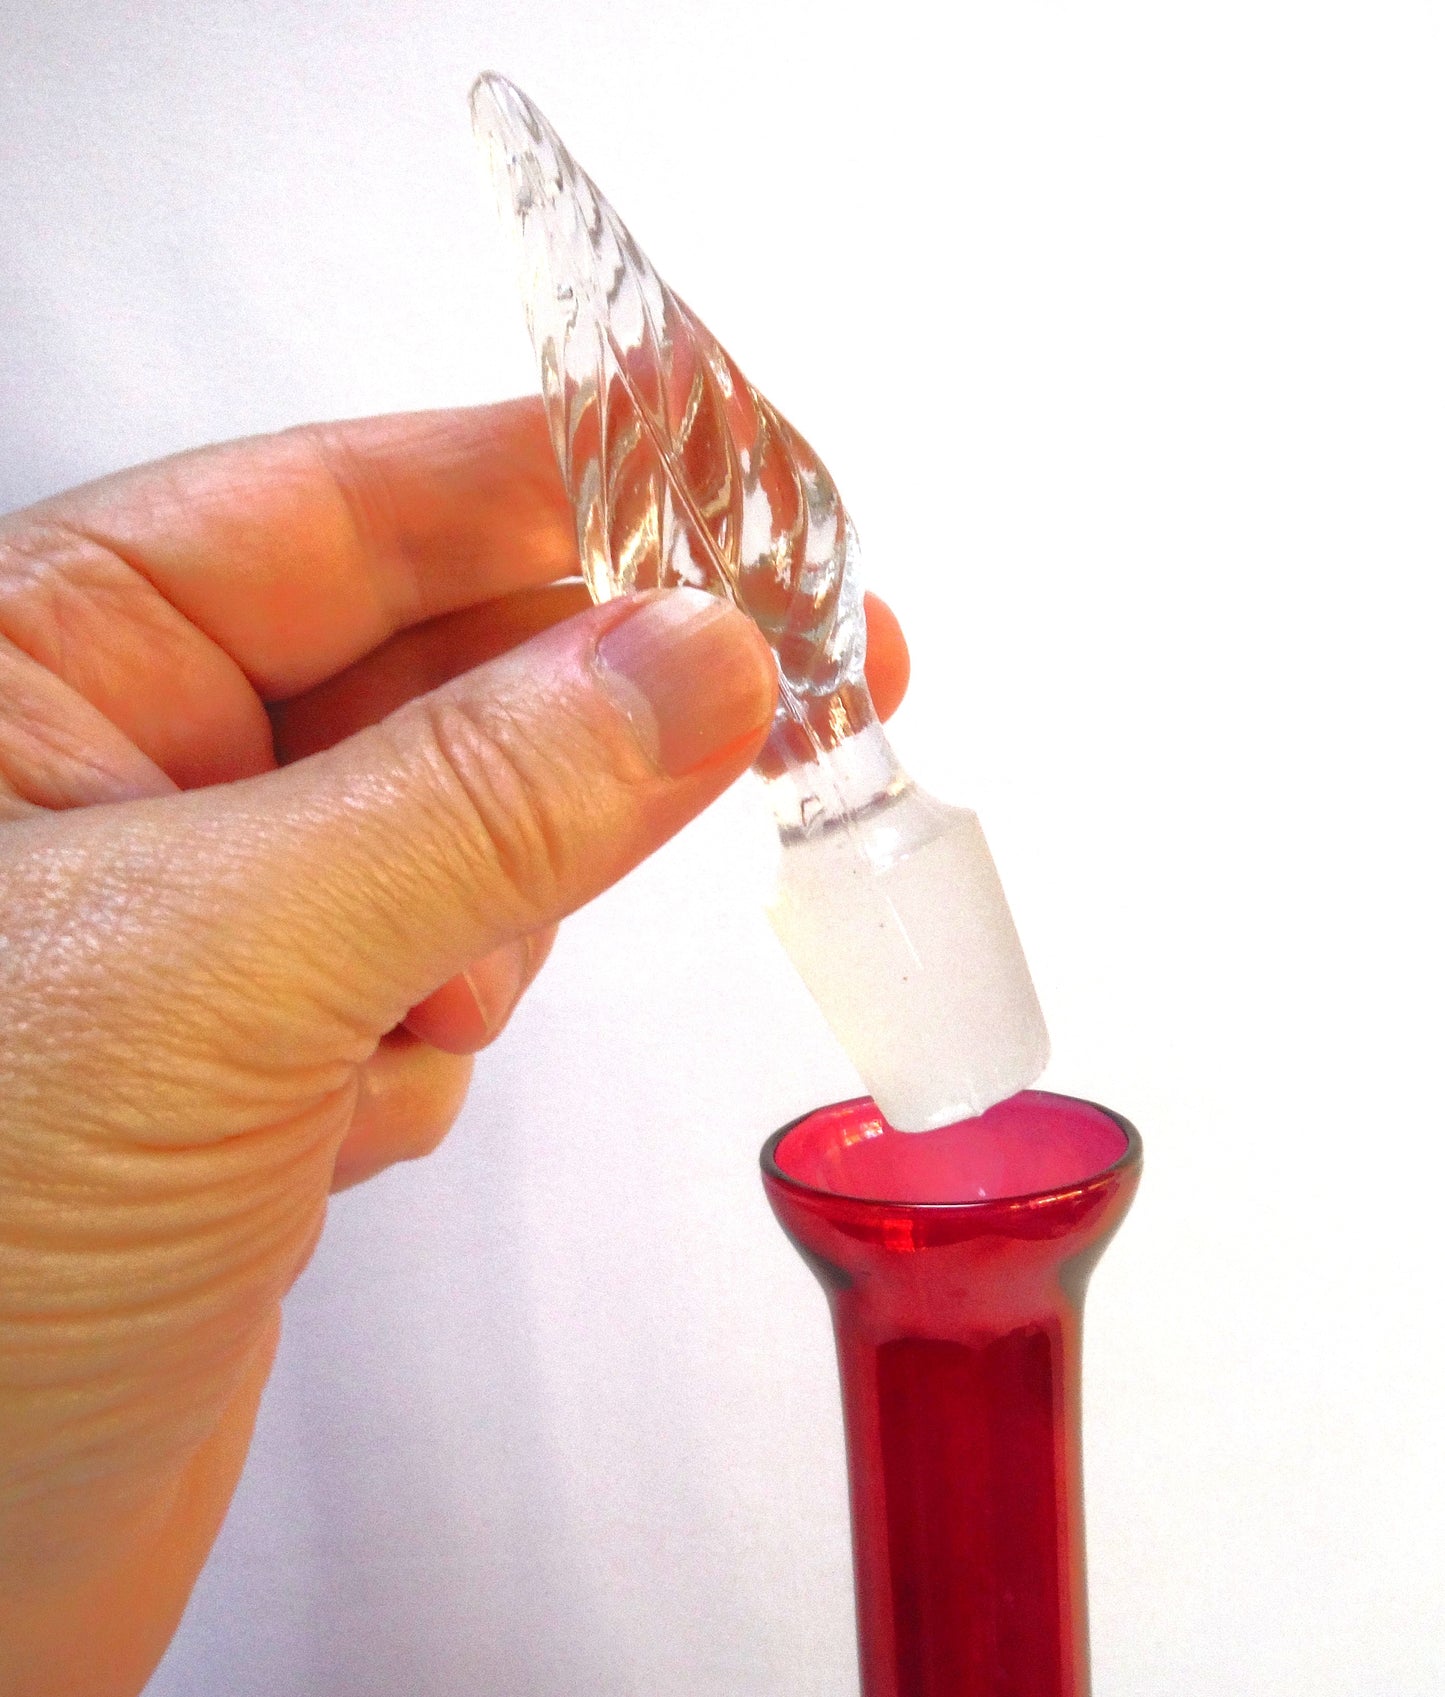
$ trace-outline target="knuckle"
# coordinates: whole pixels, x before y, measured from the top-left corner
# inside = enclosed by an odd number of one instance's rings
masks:
[[[391,540],[404,529],[392,484],[379,460],[360,449],[353,430],[330,423],[312,423],[294,426],[280,434],[279,440],[296,452],[308,471],[319,472],[335,499],[337,516],[363,554],[385,554],[391,546]],[[403,624],[414,611],[420,597],[418,592],[404,596],[404,604],[390,609]]]
[[[466,852],[481,858],[483,876],[509,898],[520,921],[529,922],[555,910],[576,878],[578,819],[586,815],[584,787],[575,768],[541,743],[517,716],[491,702],[484,717],[453,697],[439,695],[417,702],[427,756],[441,779],[442,791],[458,808]]]

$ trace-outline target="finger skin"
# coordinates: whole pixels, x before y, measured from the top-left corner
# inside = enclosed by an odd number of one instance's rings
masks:
[[[500,1030],[562,917],[626,871],[700,810],[755,758],[773,712],[776,671],[746,622],[757,709],[732,740],[693,766],[668,765],[688,737],[644,736],[633,697],[599,694],[598,644],[635,606],[582,607],[566,507],[534,402],[491,413],[415,415],[231,445],[107,482],[0,525],[0,655],[9,667],[0,718],[0,860],[7,943],[0,959],[0,1154],[0,1642],[21,1644],[30,1671],[15,1697],[134,1694],[165,1643],[232,1491],[272,1347],[279,1304],[315,1246],[329,1193],[434,1148],[457,1114],[476,1047]],[[895,624],[870,604],[870,681],[885,712],[900,694],[908,660]]]
[[[885,601],[871,593],[865,593],[864,606],[867,628],[866,676],[873,702],[880,719],[888,721],[901,705],[908,686],[911,666],[906,639],[896,616]]]
[[[593,603],[584,585],[576,579],[523,590],[434,619],[402,631],[346,669],[298,697],[272,706],[271,715],[277,759],[283,764],[330,747],[353,733],[375,724],[411,700],[516,647],[541,632],[585,610]]]
[[[435,619],[401,633],[342,673],[299,698],[272,709],[277,752],[283,763],[323,750],[376,723],[411,700],[589,607],[591,599],[582,583],[569,581],[519,591],[487,606]],[[494,1037],[501,1027],[478,1015],[474,987],[460,977],[449,981],[407,1015],[407,1029],[454,1053],[472,1053]],[[880,718],[888,719],[902,700],[910,674],[907,645],[895,615],[881,599],[869,593],[864,600],[868,627],[867,678]]]
[[[591,605],[583,583],[571,580],[519,591],[489,603],[435,619],[403,631],[342,672],[300,696],[270,708],[277,757],[283,764],[329,747],[380,720],[410,700],[507,651]],[[876,709],[883,720],[890,718],[904,697],[909,675],[909,656],[902,630],[888,605],[870,592],[863,600],[868,631],[866,675]]]
[[[348,1189],[401,1161],[415,1160],[432,1152],[449,1131],[463,1103],[472,1071],[471,1055],[445,1052],[404,1030],[388,1035],[362,1069],[356,1104],[349,1127],[336,1152],[331,1181],[332,1192]]]
[[[273,760],[264,705],[311,689],[412,624],[577,571],[572,522],[538,397],[499,405],[317,425],[201,450],[107,479],[0,520],[0,635],[75,690],[183,788],[265,771]]]
[[[402,627],[578,571],[572,518],[538,396],[489,406],[395,415],[307,426],[200,450],[95,483],[28,510],[32,522],[99,543],[156,589],[170,607],[230,656],[266,699],[282,699],[334,674]]]
[[[228,858],[204,869],[209,886],[227,891],[231,951],[291,965],[291,984],[279,985],[264,1013],[275,1029],[294,1014],[302,1031],[320,1008],[345,1014],[329,1041],[376,1039],[449,978],[507,942],[555,923],[616,881],[698,813],[752,763],[768,730],[776,698],[776,669],[761,637],[742,615],[722,609],[744,665],[746,733],[682,776],[664,777],[597,683],[596,653],[608,636],[636,616],[640,597],[594,607],[322,753],[244,784],[161,799],[125,816],[140,855],[164,857],[172,831],[222,832],[228,840]],[[277,894],[260,907],[243,894],[251,881]],[[716,697],[694,690],[707,718],[716,720]]]
[[[555,925],[529,934],[474,963],[408,1012],[404,1028],[428,1043],[454,1054],[471,1054],[490,1043],[503,1030],[518,1001],[544,965],[556,937]]]
[[[336,740],[341,722],[371,723],[407,698],[488,657],[507,634],[505,612],[494,636],[480,607],[521,594],[512,642],[534,633],[525,595],[579,570],[571,517],[538,397],[496,405],[317,425],[200,450],[115,476],[0,519],[0,636],[27,675],[6,689],[52,690],[55,679],[77,698],[68,713],[48,711],[95,740],[99,721],[115,728],[103,736],[134,745],[135,759],[109,753],[106,765],[125,768],[124,783],[67,771],[67,785],[41,787],[42,805],[76,805],[157,791],[156,777],[184,788],[229,781],[269,770],[276,760],[266,707],[319,692],[309,712],[293,707],[278,721],[284,759]],[[907,667],[896,623],[869,604],[869,679],[882,717],[897,705]],[[386,654],[392,639],[434,620],[446,632]],[[578,611],[582,591],[573,584],[547,618]],[[342,683],[339,676],[370,656],[376,667]]]
[[[152,1500],[133,1515],[88,1516],[84,1559],[37,1590],[18,1570],[0,1565],[0,1659],[8,1697],[136,1697],[149,1679],[172,1638],[234,1494],[252,1437],[261,1395],[273,1363],[280,1330],[279,1305],[263,1321],[239,1379],[210,1430]]]
[[[165,1521],[186,1472],[222,1429],[280,1302],[315,1247],[329,1191],[435,1145],[465,1090],[467,1062],[393,1028],[450,978],[549,928],[678,830],[754,760],[776,708],[776,668],[758,632],[742,615],[713,602],[684,629],[674,593],[588,609],[333,749],[251,780],[102,807],[36,814],[0,830],[7,944],[0,956],[0,1169],[0,1527],[11,1619],[37,1669],[65,1596],[96,1610],[125,1589],[118,1566],[147,1571],[137,1528],[158,1526],[151,1621],[85,1619],[85,1632],[48,1647],[87,1692],[161,1639],[211,1532]],[[670,654],[677,738],[638,716],[644,698],[631,674],[600,671],[603,645],[627,629],[623,661]],[[518,988],[506,986],[490,1019],[503,1019]]]

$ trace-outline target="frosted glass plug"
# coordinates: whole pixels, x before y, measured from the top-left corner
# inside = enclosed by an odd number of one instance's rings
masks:
[[[728,597],[756,622],[778,657],[779,713],[759,763],[783,847],[771,917],[775,930],[886,1117],[897,1129],[928,1130],[974,1115],[1035,1081],[1047,1061],[1047,1035],[1022,950],[976,815],[928,797],[901,769],[878,722],[864,679],[865,628],[856,535],[827,468],[656,272],[617,215],[533,104],[503,77],[486,73],[473,88],[472,113],[520,259],[523,293],[554,445],[574,507],[583,572],[597,600],[649,587],[691,585]]]

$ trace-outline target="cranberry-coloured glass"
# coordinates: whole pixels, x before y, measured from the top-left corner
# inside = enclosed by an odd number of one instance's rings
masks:
[[[1080,1463],[1079,1349],[1081,1306],[1088,1276],[1131,1201],[1140,1173],[1141,1141],[1129,1123],[1092,1103],[1027,1090],[971,1119],[929,1134],[898,1133],[867,1097],[818,1110],[776,1133],[762,1151],[763,1180],[775,1214],[824,1287],[833,1314],[843,1395],[853,1529],[862,1697],[1087,1697],[1089,1686]]]

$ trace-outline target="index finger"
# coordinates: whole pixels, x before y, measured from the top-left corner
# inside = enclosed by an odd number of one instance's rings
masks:
[[[264,701],[285,698],[315,685],[411,624],[577,571],[572,517],[551,448],[540,397],[486,407],[406,414],[306,427],[206,449],[102,480],[19,515],[95,544],[149,587],[238,666]],[[107,584],[108,613],[115,619],[116,584]],[[154,656],[138,653],[133,664],[154,667]]]

